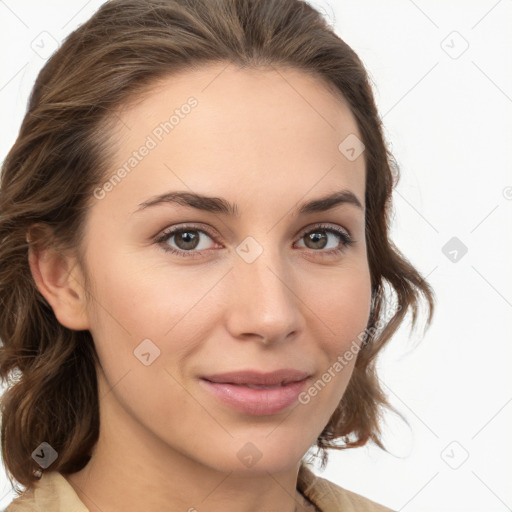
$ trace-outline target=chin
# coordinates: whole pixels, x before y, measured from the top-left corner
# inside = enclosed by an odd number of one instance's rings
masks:
[[[277,430],[269,435],[270,430],[266,429],[264,433],[256,435],[241,436],[233,440],[228,449],[216,461],[215,465],[222,472],[232,472],[242,475],[252,476],[278,473],[290,470],[298,464],[309,448],[304,439],[283,438],[277,434]],[[219,465],[219,460],[224,462]]]

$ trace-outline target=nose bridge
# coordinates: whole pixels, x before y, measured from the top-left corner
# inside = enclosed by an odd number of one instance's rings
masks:
[[[233,296],[234,302],[230,315],[230,327],[234,336],[239,336],[243,334],[256,334],[263,337],[268,341],[283,339],[291,333],[299,328],[300,313],[298,300],[294,293],[294,287],[293,276],[277,244],[270,244],[271,236],[265,238],[265,242],[261,242],[252,237],[248,237],[236,248],[237,256],[233,273],[235,283]]]

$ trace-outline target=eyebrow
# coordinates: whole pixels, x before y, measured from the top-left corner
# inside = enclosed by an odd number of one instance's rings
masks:
[[[177,204],[208,212],[216,213],[233,217],[240,217],[239,209],[237,204],[232,204],[223,198],[206,196],[195,193],[188,192],[174,191],[155,196],[139,204],[139,206],[133,213],[143,211],[151,207],[163,204]],[[301,205],[297,213],[299,215],[305,215],[318,212],[322,212],[330,210],[342,204],[350,204],[364,211],[364,208],[355,194],[346,188],[321,198],[314,199]]]

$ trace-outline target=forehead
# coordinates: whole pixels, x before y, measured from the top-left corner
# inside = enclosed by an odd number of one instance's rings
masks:
[[[352,189],[364,205],[365,165],[363,155],[352,161],[339,148],[347,137],[360,137],[356,121],[344,99],[330,90],[320,79],[298,70],[287,68],[238,68],[231,64],[213,64],[161,79],[117,113],[118,122],[114,130],[115,154],[108,178],[121,168],[126,169],[121,180],[117,180],[108,195],[109,204],[117,203],[120,208],[135,207],[150,196],[175,189],[187,190],[208,195],[221,195],[239,203],[257,201],[262,205],[302,198],[310,190],[315,196],[340,187]]]

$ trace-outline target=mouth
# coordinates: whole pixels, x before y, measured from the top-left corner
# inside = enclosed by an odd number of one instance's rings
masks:
[[[227,384],[240,385],[251,387],[279,387],[293,382],[297,382],[305,379],[310,375],[307,371],[303,371],[294,369],[282,369],[271,372],[261,372],[257,370],[249,370],[229,372],[218,374],[203,376],[202,378],[211,382]]]
[[[280,413],[294,404],[311,376],[308,372],[292,369],[283,369],[268,373],[253,370],[225,373],[200,377],[203,387],[223,403],[240,412],[253,415],[270,415]]]

